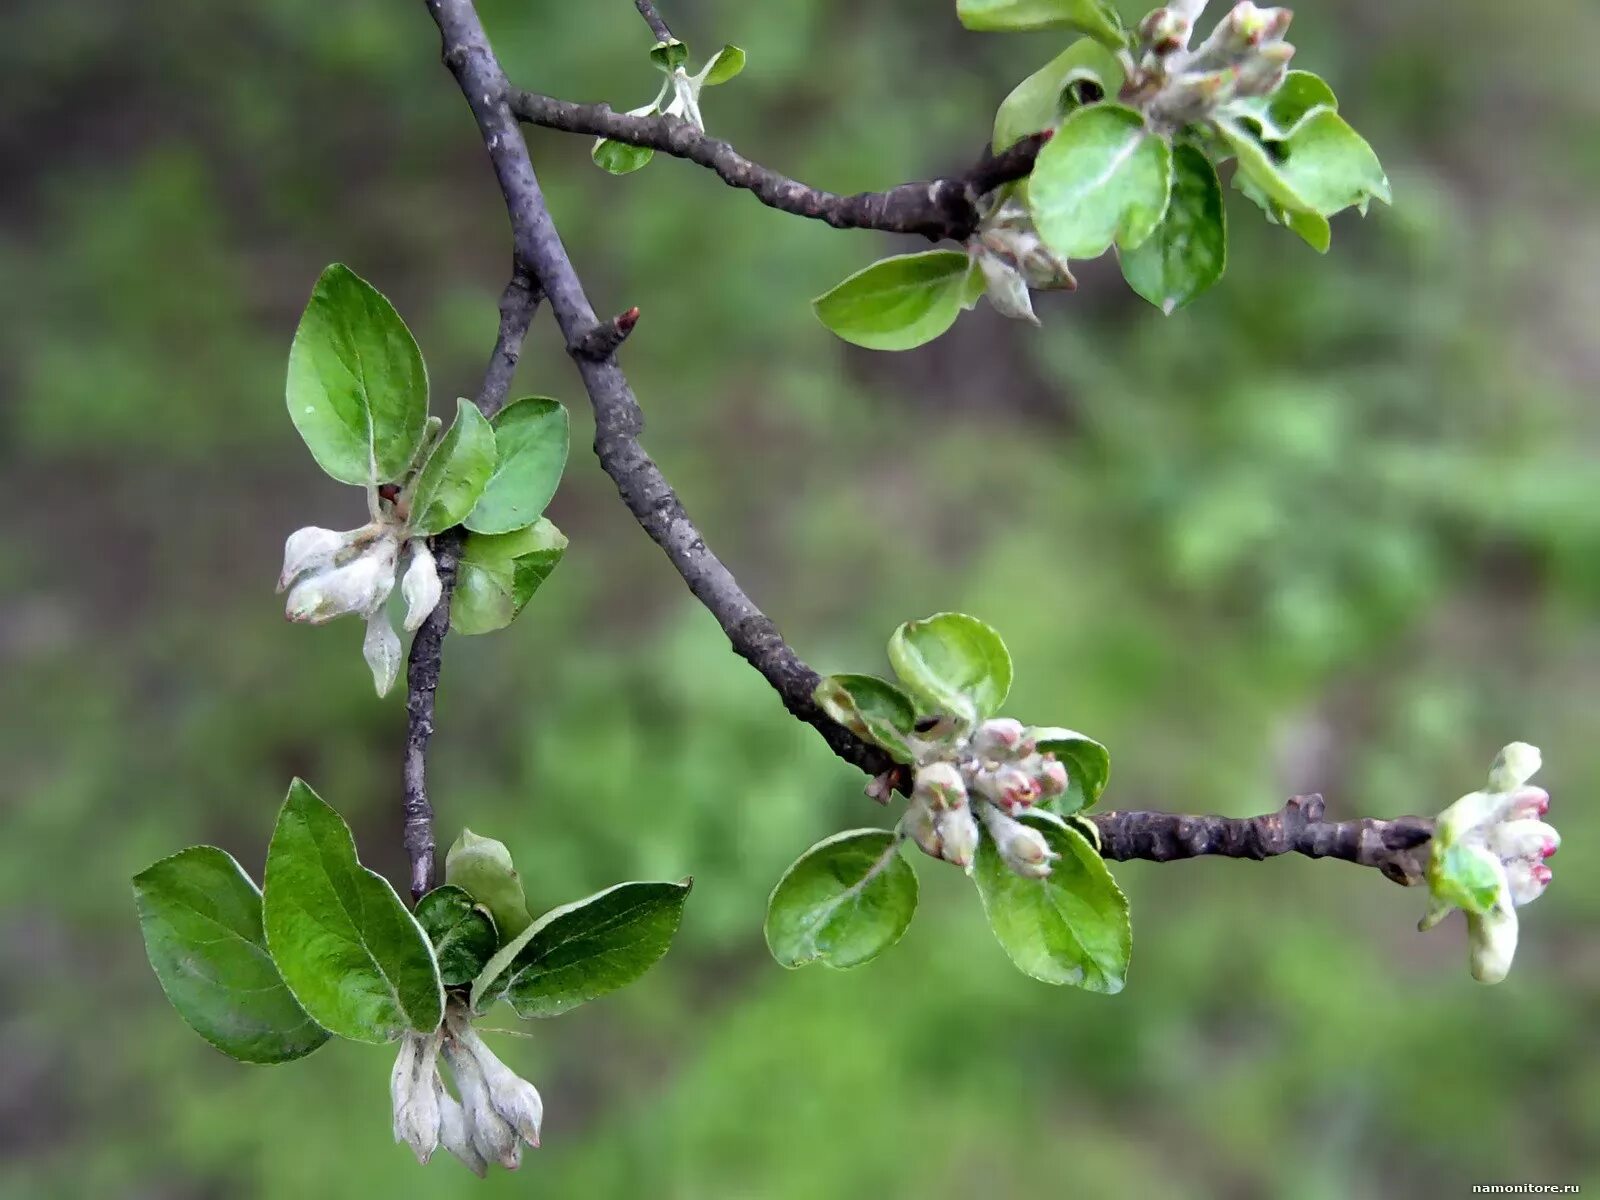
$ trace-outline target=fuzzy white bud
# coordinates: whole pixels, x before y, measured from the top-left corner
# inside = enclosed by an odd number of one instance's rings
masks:
[[[913,797],[902,819],[901,828],[925,853],[934,858],[943,858],[943,842],[938,827],[936,816],[925,798]]]
[[[344,565],[303,575],[290,590],[286,605],[286,615],[291,621],[321,624],[340,616],[353,613],[366,614],[384,603],[393,587],[398,544],[394,536],[382,536],[356,557]]]
[[[473,1142],[464,1109],[460,1103],[444,1089],[443,1080],[435,1073],[434,1080],[440,1112],[440,1144],[480,1178],[485,1176],[488,1163]]]
[[[381,697],[387,695],[398,675],[403,657],[401,643],[390,622],[387,612],[381,607],[368,615],[363,646],[363,655],[372,673],[377,694]]]
[[[920,799],[936,812],[963,807],[967,802],[967,788],[961,772],[952,762],[936,761],[922,765],[916,771],[912,797]]]
[[[441,1132],[441,1116],[436,1085],[438,1042],[437,1035],[407,1033],[403,1038],[391,1076],[391,1096],[393,1108],[393,1128],[395,1140],[409,1145],[420,1163],[426,1163],[439,1144]]]
[[[1518,937],[1518,920],[1514,912],[1498,904],[1483,914],[1467,913],[1470,945],[1470,962],[1472,974],[1478,981],[1489,984],[1501,982],[1509,972],[1515,953]]]
[[[461,1101],[467,1130],[473,1147],[482,1158],[513,1170],[520,1165],[521,1143],[516,1132],[494,1107],[487,1084],[476,1056],[454,1036],[446,1037],[443,1048],[445,1057],[450,1066]]]
[[[525,1142],[537,1149],[542,1118],[542,1100],[536,1088],[513,1071],[494,1054],[466,1021],[456,1021],[451,1025],[457,1039],[476,1060],[487,1088],[490,1101],[495,1110]]]
[[[349,534],[313,526],[298,529],[286,539],[283,562],[276,589],[280,594],[301,575],[311,571],[319,571],[332,566],[338,553],[346,547]]]
[[[1051,850],[1043,833],[1014,819],[993,805],[982,805],[980,811],[983,821],[1002,859],[1013,872],[1025,878],[1044,878],[1050,874],[1051,862],[1059,856]]]
[[[994,254],[982,251],[977,257],[986,285],[986,296],[991,306],[1001,315],[1011,319],[1023,320],[1038,326],[1039,322],[1034,312],[1027,282],[1023,274],[1017,267]]]
[[[442,589],[434,556],[422,539],[414,539],[409,543],[410,561],[401,581],[401,592],[407,606],[404,624],[405,631],[412,632],[419,628],[440,601]]]
[[[979,840],[979,829],[969,807],[963,807],[939,813],[936,819],[936,828],[941,845],[941,851],[939,857],[969,872],[973,867]]]
[[[983,758],[1007,761],[1031,753],[1032,746],[1027,737],[1026,728],[1020,721],[1008,718],[993,718],[980,725],[973,735],[972,745],[974,752]]]

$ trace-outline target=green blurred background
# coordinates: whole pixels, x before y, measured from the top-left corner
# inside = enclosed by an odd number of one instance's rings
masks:
[[[664,159],[623,180],[593,170],[585,140],[535,131],[530,140],[553,210],[598,308],[645,313],[623,356],[650,419],[647,441],[715,546],[806,657],[822,670],[877,670],[894,623],[948,607],[979,613],[1004,632],[1020,667],[1012,712],[1093,732],[1114,751],[1110,805],[1248,814],[1319,789],[1339,816],[1432,812],[1476,785],[1496,748],[1515,737],[1541,744],[1566,848],[1502,987],[1471,982],[1460,921],[1418,936],[1423,897],[1340,862],[1124,864],[1137,938],[1128,990],[1115,999],[1044,987],[1009,967],[960,873],[922,865],[924,908],[901,945],[861,972],[780,971],[759,933],[766,891],[797,852],[835,829],[890,820],[725,645],[588,455],[589,411],[543,313],[517,385],[568,400],[576,453],[551,515],[573,538],[566,562],[511,631],[449,641],[432,778],[444,841],[464,823],[510,842],[538,904],[556,904],[627,877],[697,877],[678,947],[644,982],[500,1048],[546,1095],[546,1149],[481,1185],[444,1155],[423,1170],[388,1135],[388,1052],[341,1042],[292,1067],[242,1068],[184,1028],[144,963],[127,877],[182,844],[216,841],[257,873],[286,782],[301,773],[351,819],[368,862],[400,880],[398,768],[404,704],[373,699],[356,623],[291,628],[270,588],[290,529],[361,522],[360,496],[320,477],[286,419],[280,394],[288,340],[317,271],[342,259],[389,293],[425,347],[440,413],[479,379],[509,258],[505,215],[423,5],[391,0],[8,0],[0,79],[0,764],[0,1196],[17,1197],[617,1196],[770,1198],[1006,1195],[1328,1197],[1467,1195],[1471,1182],[1600,1182],[1599,738],[1600,506],[1597,502],[1600,124],[1600,8],[1567,0],[1344,0],[1301,8],[1298,63],[1328,76],[1392,173],[1397,206],[1339,219],[1325,260],[1232,197],[1232,263],[1221,287],[1170,319],[1132,296],[1109,261],[1082,265],[1079,294],[1045,299],[1039,331],[977,311],[931,347],[896,357],[846,348],[813,322],[806,301],[897,243],[775,214],[693,166]],[[841,192],[880,187],[969,163],[1009,85],[1054,54],[1060,39],[966,34],[947,0],[667,0],[666,16],[699,55],[728,39],[749,49],[747,74],[706,97],[708,122],[757,159]],[[536,89],[631,107],[654,93],[646,30],[626,0],[490,0],[483,15],[513,78]]]

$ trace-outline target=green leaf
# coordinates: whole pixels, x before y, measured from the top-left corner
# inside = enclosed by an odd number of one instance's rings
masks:
[[[1127,902],[1098,853],[1077,829],[1035,811],[1021,818],[1044,834],[1052,850],[1060,855],[1046,879],[1024,879],[1007,868],[989,837],[981,842],[974,876],[991,929],[1014,964],[1028,976],[1056,985],[1068,984],[1112,995],[1123,988],[1132,944]]]
[[[654,150],[648,147],[639,147],[611,139],[602,138],[596,140],[591,149],[591,158],[596,165],[613,175],[625,175],[641,169],[653,158]]]
[[[312,1021],[287,988],[267,949],[263,930],[261,894],[236,861],[219,848],[198,845],[149,866],[132,880],[148,958],[168,999],[189,1026],[218,1049],[236,1059],[253,1063],[280,1063],[303,1057],[322,1045],[330,1035]]]
[[[499,946],[499,936],[489,910],[475,901],[471,894],[459,886],[446,884],[432,890],[417,903],[414,915],[432,942],[442,981],[446,987],[460,986],[471,982],[485,966]]]
[[[1114,50],[1125,47],[1127,39],[1115,7],[1106,0],[958,0],[957,11],[962,24],[971,30],[1004,32],[1055,29],[1071,29],[1086,34]]]
[[[741,73],[746,66],[746,52],[736,45],[727,44],[707,62],[701,73],[703,86],[716,86],[727,82]]]
[[[663,71],[671,72],[686,62],[689,53],[686,44],[674,38],[667,41],[658,42],[650,49],[650,59]]]
[[[511,623],[563,558],[568,539],[552,523],[542,516],[526,529],[500,535],[470,534],[457,567],[456,587],[451,602],[451,628],[463,634],[482,634],[503,628]]]
[[[482,837],[465,828],[446,855],[445,872],[446,884],[463,889],[489,910],[501,939],[512,939],[522,933],[531,923],[521,879],[513,864],[509,849],[499,840]]]
[[[343,483],[366,485],[395,481],[403,475],[420,445],[427,416],[427,376],[420,350],[407,327],[384,296],[343,264],[333,264],[319,277],[295,334],[289,360],[285,400],[292,420],[322,470]]]
[[[1081,104],[1078,94],[1085,83],[1097,86],[1101,97],[1115,96],[1122,84],[1123,72],[1115,57],[1096,41],[1083,38],[1016,86],[1002,102],[996,114],[992,143],[996,151],[1004,150],[1023,137],[1054,127]]]
[[[890,662],[908,690],[934,713],[951,715],[969,723],[989,717],[999,709],[1009,691],[1013,675],[1011,659],[1002,639],[992,627],[966,614],[949,612],[902,624],[892,636],[887,650]]]
[[[266,942],[291,992],[314,1020],[335,1034],[360,1042],[390,1042],[407,1030],[431,1033],[443,1019],[443,989],[429,939],[386,880],[359,864],[352,834],[342,818],[301,780],[293,781],[278,819],[267,853],[263,907]]]
[[[983,278],[964,252],[935,250],[883,259],[854,274],[812,302],[821,322],[845,341],[875,350],[906,350],[925,343],[947,331],[964,308],[971,308],[983,291]]]
[[[1155,230],[1167,209],[1172,173],[1172,152],[1167,140],[1149,130],[1140,114],[1119,104],[1101,103],[1073,111],[1040,153],[1026,186],[1028,204],[1041,237],[1058,254],[1068,259],[1097,257],[1114,243],[1127,250],[1138,246]]]
[[[1320,254],[1326,254],[1331,244],[1331,225],[1327,218],[1315,213],[1294,211],[1285,208],[1270,197],[1242,170],[1234,173],[1233,186],[1261,208],[1269,223],[1281,225],[1289,229]]]
[[[568,412],[558,401],[542,397],[524,397],[505,406],[492,421],[496,450],[493,472],[476,506],[464,519],[469,531],[498,535],[526,528],[538,518],[556,492],[570,451]]]
[[[1064,795],[1049,802],[1048,807],[1063,817],[1089,807],[1098,801],[1109,781],[1110,757],[1107,748],[1099,742],[1073,730],[1054,727],[1042,727],[1030,730],[1038,749],[1053,754],[1068,768],[1068,790]]]
[[[502,947],[474,981],[471,997],[473,1009],[480,1012],[503,994],[522,1018],[557,1016],[587,1002],[617,990],[639,978],[665,954],[678,929],[692,880],[677,882],[631,882],[619,884],[581,900],[551,910]]]
[[[916,757],[911,745],[916,721],[915,707],[912,699],[890,682],[872,676],[856,674],[842,674],[824,678],[815,690],[814,697],[819,706],[833,719],[857,735],[882,747],[900,763],[912,763]]]
[[[1479,914],[1487,913],[1494,905],[1505,885],[1505,874],[1491,854],[1482,847],[1464,844],[1453,844],[1430,856],[1427,873],[1430,891],[1437,899],[1456,905],[1469,912]]]
[[[1337,111],[1338,102],[1331,88],[1319,77],[1307,71],[1289,71],[1280,86],[1269,95],[1236,99],[1223,108],[1223,114],[1254,121],[1261,137],[1265,141],[1287,141],[1308,116],[1325,109]]]
[[[1329,216],[1353,205],[1364,207],[1372,197],[1390,203],[1389,183],[1372,148],[1335,111],[1323,109],[1306,116],[1286,142],[1264,143],[1244,121],[1220,120],[1216,127],[1238,157],[1239,168],[1263,193],[1288,210]]]
[[[775,887],[769,899],[764,931],[770,951],[781,966],[793,969],[818,961],[833,969],[847,969],[865,964],[895,944],[909,925],[918,904],[918,882],[914,871],[899,853],[899,842],[893,833],[873,828],[842,832],[813,845],[791,865]]]
[[[410,498],[411,513],[408,528],[412,536],[431,536],[462,522],[482,497],[496,464],[495,430],[472,402],[459,398],[456,419],[419,473]]]
[[[1200,150],[1187,144],[1176,147],[1173,157],[1173,182],[1166,216],[1152,234],[1136,248],[1120,252],[1120,265],[1125,278],[1137,293],[1169,315],[1221,279],[1226,263],[1226,223],[1221,186],[1214,167]]]

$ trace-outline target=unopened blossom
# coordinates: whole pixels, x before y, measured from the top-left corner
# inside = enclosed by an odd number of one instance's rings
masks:
[[[394,1140],[408,1144],[420,1163],[426,1164],[441,1140],[441,1113],[437,1083],[437,1058],[439,1043],[437,1035],[408,1033],[403,1036],[391,1077],[391,1093]]]
[[[980,816],[1002,859],[1013,872],[1026,878],[1044,878],[1050,874],[1052,861],[1059,856],[1051,850],[1043,834],[1037,829],[1016,820],[992,805],[984,804],[979,807]]]
[[[442,588],[434,556],[423,539],[413,539],[409,544],[410,561],[401,581],[401,592],[407,606],[404,627],[407,632],[415,632],[440,602]]]

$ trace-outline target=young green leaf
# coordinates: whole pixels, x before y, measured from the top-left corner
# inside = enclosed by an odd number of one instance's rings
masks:
[[[1172,154],[1167,140],[1148,129],[1141,114],[1118,104],[1104,103],[1083,107],[1070,114],[1040,153],[1027,183],[1028,204],[1041,237],[1058,254],[1068,259],[1097,257],[1114,243],[1126,250],[1137,246],[1154,231],[1166,211],[1171,184]]]
[[[1107,748],[1097,741],[1075,731],[1053,727],[1042,727],[1029,730],[1039,751],[1054,754],[1068,769],[1068,788],[1065,794],[1047,803],[1048,807],[1063,817],[1094,805],[1103,793],[1109,778],[1110,758]]]
[[[989,837],[981,842],[974,876],[991,929],[1014,964],[1027,975],[1051,984],[1068,984],[1112,995],[1123,988],[1132,946],[1127,902],[1100,856],[1080,831],[1046,813],[1031,812],[1022,819],[1043,833],[1051,849],[1060,855],[1047,878],[1029,880],[1009,870]]]
[[[1504,874],[1488,851],[1477,845],[1454,844],[1444,848],[1442,852],[1429,856],[1428,880],[1431,893],[1440,900],[1456,905],[1470,913],[1481,914],[1488,912],[1494,905],[1504,884]]]
[[[486,907],[476,903],[470,893],[458,886],[446,884],[432,890],[418,901],[414,911],[417,920],[432,941],[442,981],[446,987],[460,986],[471,982],[485,966],[499,946],[499,936],[491,915]]]
[[[591,160],[602,169],[613,175],[625,175],[641,169],[653,158],[654,150],[648,147],[639,147],[611,139],[603,138],[596,140],[591,149]]]
[[[1239,168],[1263,193],[1288,210],[1330,216],[1350,206],[1365,206],[1372,197],[1389,204],[1391,197],[1388,181],[1372,148],[1336,112],[1326,108],[1304,117],[1289,140],[1265,144],[1245,121],[1221,120],[1215,126],[1238,157]]]
[[[445,872],[446,883],[464,890],[489,910],[501,939],[512,939],[522,933],[531,923],[521,879],[513,864],[509,849],[499,840],[482,837],[465,828],[446,855]]]
[[[459,398],[456,419],[420,472],[410,498],[411,510],[409,529],[412,536],[431,536],[460,523],[480,500],[496,466],[495,430],[472,402]]]
[[[1327,218],[1315,213],[1294,211],[1283,207],[1251,180],[1250,176],[1241,170],[1234,173],[1233,186],[1262,209],[1269,223],[1281,225],[1289,229],[1320,254],[1326,254],[1331,244],[1331,225]]]
[[[382,294],[342,264],[333,264],[318,278],[291,345],[285,399],[292,420],[320,467],[334,479],[354,485],[376,484],[400,479],[420,445],[427,416],[427,376],[421,353],[408,328]]]
[[[764,930],[769,949],[781,966],[794,969],[816,961],[835,969],[847,969],[867,963],[897,942],[910,924],[918,901],[917,875],[900,855],[897,836],[885,830],[862,829],[839,833],[812,846],[787,870],[770,895]]]
[[[1071,29],[1089,36],[1113,50],[1125,48],[1127,39],[1116,9],[1108,0],[958,0],[957,11],[962,24],[971,30],[1008,32],[1053,29]]]
[[[1199,149],[1187,144],[1176,146],[1173,157],[1173,179],[1169,206],[1161,223],[1139,247],[1119,252],[1121,269],[1126,280],[1138,294],[1168,314],[1183,306],[1221,279],[1226,263],[1226,221],[1220,181],[1212,164]]]
[[[650,49],[650,57],[657,67],[664,71],[670,72],[686,63],[689,52],[686,43],[674,38],[667,41],[658,42]]]
[[[1285,141],[1290,139],[1300,124],[1309,116],[1326,109],[1337,111],[1338,103],[1333,91],[1322,79],[1308,71],[1289,71],[1280,86],[1268,95],[1239,98],[1224,106],[1223,113],[1255,122],[1262,141]]]
[[[526,528],[539,517],[557,489],[569,452],[569,426],[567,410],[557,401],[541,397],[524,397],[505,406],[492,421],[497,458],[486,488],[464,522],[468,529],[483,534],[502,534]]]
[[[265,945],[261,894],[232,856],[215,847],[198,845],[157,862],[134,877],[133,886],[148,957],[165,994],[186,1023],[219,1050],[241,1061],[256,1063],[287,1062],[305,1056],[323,1044],[331,1035],[312,1021],[287,988]]]
[[[525,1018],[556,1016],[632,983],[663,957],[678,929],[692,880],[677,882],[627,882],[547,912],[497,952],[473,982],[471,1006],[481,1012],[502,995]]]
[[[994,715],[1009,692],[1013,675],[1011,659],[1002,639],[992,627],[966,614],[949,612],[902,624],[891,637],[888,648],[889,660],[907,689],[932,712],[951,715],[969,723]]]
[[[833,719],[856,734],[884,748],[899,762],[910,763],[916,759],[911,745],[916,719],[915,707],[910,697],[886,680],[859,674],[842,674],[824,678],[815,690],[814,697],[819,706]]]
[[[552,523],[542,516],[527,528],[500,535],[471,534],[467,539],[457,569],[456,586],[451,605],[451,628],[463,634],[482,634],[503,628],[511,623],[558,564],[563,556],[568,540]]]
[[[854,274],[812,302],[815,312],[823,324],[844,340],[874,350],[905,350],[921,345],[947,331],[963,309],[972,307],[985,290],[982,275],[962,251],[935,250],[883,259]]]
[[[1088,101],[1091,94],[1096,99],[1116,95],[1123,82],[1122,68],[1114,56],[1095,40],[1083,39],[1076,42],[1050,62],[1017,85],[1002,102],[996,114],[992,142],[995,151],[1004,150],[1023,137],[1054,127],[1068,114]]]
[[[443,988],[429,939],[386,880],[359,864],[351,831],[339,815],[298,778],[291,785],[268,848],[262,911],[267,944],[288,988],[313,1019],[335,1034],[358,1041],[381,1043],[394,1040],[408,1029],[431,1033],[443,1018]]]
[[[727,82],[741,73],[746,65],[746,52],[736,45],[727,44],[706,63],[699,76],[703,86],[716,86]]]

